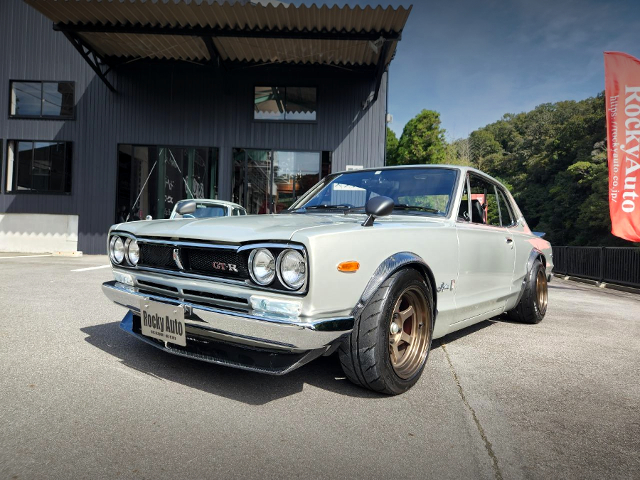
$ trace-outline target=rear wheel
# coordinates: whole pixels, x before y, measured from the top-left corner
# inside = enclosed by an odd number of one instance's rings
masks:
[[[406,269],[395,273],[381,285],[359,317],[349,338],[340,346],[339,357],[346,376],[354,383],[379,392],[393,395],[403,393],[416,383],[422,374],[430,348],[433,326],[433,301],[430,287],[420,273],[412,269]]]
[[[512,319],[523,323],[536,324],[540,322],[545,316],[548,304],[548,287],[545,267],[539,259],[534,262],[530,271],[527,275],[525,282],[525,289],[518,305],[512,310],[508,312],[508,316]]]

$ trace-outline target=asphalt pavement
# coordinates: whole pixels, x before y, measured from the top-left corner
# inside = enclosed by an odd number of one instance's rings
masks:
[[[130,479],[376,478],[464,479],[575,478],[640,479],[640,296],[557,279],[550,284],[549,311],[539,325],[520,325],[498,317],[434,342],[424,375],[414,388],[399,397],[386,397],[355,387],[344,378],[336,357],[321,358],[286,376],[275,377],[215,366],[163,353],[121,332],[118,325],[125,312],[102,296],[101,283],[112,278],[106,256],[88,256],[77,258],[0,254],[0,479]]]

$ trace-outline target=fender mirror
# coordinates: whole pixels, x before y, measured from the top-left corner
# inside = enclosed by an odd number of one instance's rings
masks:
[[[195,212],[196,210],[196,204],[195,200],[188,200],[184,201],[181,201],[178,205],[176,211],[176,213],[181,214],[179,215],[191,214]]]
[[[362,224],[365,228],[373,225],[375,218],[390,215],[394,208],[394,202],[391,198],[383,196],[378,196],[370,199],[366,204],[365,211],[368,217]]]

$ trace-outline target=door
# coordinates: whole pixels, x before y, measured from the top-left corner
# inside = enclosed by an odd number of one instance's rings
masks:
[[[302,152],[246,149],[234,149],[234,161],[232,185],[232,201],[245,207],[249,214],[277,213],[287,208],[320,180],[321,157],[319,152]]]
[[[459,314],[456,321],[462,321],[492,312],[497,315],[502,312],[511,289],[515,258],[515,248],[513,235],[502,225],[496,187],[493,183],[483,177],[472,173],[468,177],[458,213],[458,220],[456,224],[459,246],[459,274],[456,286],[456,303]]]

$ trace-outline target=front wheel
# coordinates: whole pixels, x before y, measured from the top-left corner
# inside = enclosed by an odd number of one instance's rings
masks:
[[[430,286],[421,274],[412,269],[405,269],[395,273],[380,286],[360,315],[349,338],[340,346],[339,357],[345,374],[353,383],[378,392],[394,395],[402,393],[412,387],[419,379],[425,366],[430,348],[433,330],[433,299]]]

